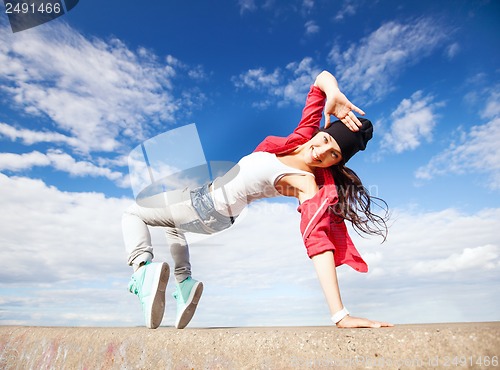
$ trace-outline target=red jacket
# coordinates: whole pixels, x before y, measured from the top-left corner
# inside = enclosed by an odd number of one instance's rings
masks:
[[[299,205],[298,210],[301,214],[300,228],[309,258],[329,250],[334,251],[335,266],[346,264],[360,272],[367,272],[369,268],[356,249],[348,233],[344,220],[330,212],[330,207],[338,203],[338,196],[331,170],[318,168],[315,172],[316,181],[320,189],[315,196]],[[299,125],[288,137],[267,136],[254,151],[263,151],[281,155],[288,154],[309,140],[317,133],[322,118],[326,95],[319,88],[312,86],[309,92]]]

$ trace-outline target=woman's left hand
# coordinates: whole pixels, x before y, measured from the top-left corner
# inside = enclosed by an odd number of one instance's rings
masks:
[[[360,318],[347,315],[340,321],[336,324],[338,328],[374,328],[389,327],[393,327],[394,325],[390,323],[384,322],[375,321],[364,318]]]

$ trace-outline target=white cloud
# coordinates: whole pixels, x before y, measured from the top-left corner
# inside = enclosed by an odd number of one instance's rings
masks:
[[[33,284],[45,283],[49,284],[58,281],[95,279],[101,272],[105,276],[113,276],[117,270],[112,266],[119,266],[119,262],[126,261],[122,246],[121,231],[121,212],[131,201],[127,199],[106,198],[102,193],[79,193],[63,192],[40,181],[26,178],[8,177],[0,173],[0,200],[3,210],[0,216],[2,231],[0,238],[2,248],[1,255],[9,266],[1,270],[2,282],[6,284],[15,281],[29,282]]]
[[[416,212],[394,209],[388,241],[382,246],[369,245],[374,242],[356,238],[356,243],[368,260],[371,271],[365,277],[347,270],[346,275],[341,277],[344,290],[344,301],[356,310],[369,310],[372,316],[403,323],[499,320],[498,312],[491,308],[499,305],[500,238],[496,225],[500,223],[500,209],[483,209],[476,213],[467,214],[453,209],[447,209],[436,212]],[[482,312],[469,316],[479,301],[483,303]],[[381,307],[371,307],[369,302],[378,302]],[[377,253],[376,258],[371,258],[372,253]],[[356,299],[360,295],[364,295],[364,299]]]
[[[113,181],[118,181],[123,178],[123,174],[120,172],[115,172],[107,168],[99,167],[88,161],[77,161],[72,157],[70,155],[59,150],[48,150],[47,156],[50,161],[52,166],[56,169],[67,173],[73,176],[82,177],[90,176],[93,177],[97,177],[101,176]]]
[[[484,102],[484,108],[480,109],[479,115],[482,119],[489,120],[484,124],[473,125],[467,132],[462,128],[457,129],[456,139],[443,151],[435,156],[424,166],[418,168],[415,174],[417,179],[429,180],[435,177],[450,174],[464,175],[469,174],[484,174],[488,177],[488,181],[481,181],[486,187],[495,190],[500,190],[500,147],[497,143],[500,143],[500,94],[495,86],[491,88],[487,88],[482,91],[475,92],[467,97],[466,101],[473,106],[477,106],[479,101]],[[475,78],[483,78],[482,75]]]
[[[304,24],[306,35],[311,35],[319,32],[320,29],[316,22],[312,20],[308,21]]]
[[[342,90],[351,96],[358,97],[362,96],[375,101],[379,100],[394,88],[396,79],[401,72],[409,66],[417,63],[436,49],[446,40],[448,33],[432,19],[423,18],[419,20],[403,24],[394,21],[386,23],[356,44],[351,45],[347,50],[341,51],[341,45],[335,45],[329,54]]]
[[[50,161],[47,156],[39,152],[35,151],[34,152],[21,154],[11,153],[0,153],[0,170],[19,171],[23,170],[30,169],[35,166],[46,166],[50,165]]]
[[[165,58],[167,65],[173,68],[180,70],[186,70],[188,76],[194,80],[203,80],[209,77],[208,76],[203,66],[199,65],[192,67],[171,55],[167,55]],[[177,74],[177,72],[174,73]]]
[[[472,248],[464,248],[461,253],[454,253],[447,258],[431,260],[424,262],[419,262],[412,268],[411,273],[417,275],[426,276],[431,271],[434,273],[440,273],[457,272],[465,270],[478,269],[485,269],[490,270],[500,268],[500,247],[493,245],[488,245]]]
[[[453,59],[460,51],[460,45],[456,42],[448,46],[446,50],[446,54],[449,59]]]
[[[271,88],[275,86],[279,83],[280,79],[280,70],[276,69],[270,73],[266,73],[265,68],[258,68],[254,69],[251,69],[246,72],[241,74],[237,77],[233,77],[232,80],[234,84],[237,88],[241,88],[246,87],[253,89],[267,89]]]
[[[286,65],[285,68],[277,68],[272,72],[268,74],[264,68],[252,69],[232,78],[233,84],[238,88],[247,88],[259,91],[265,91],[269,98],[263,101],[255,102],[253,106],[265,108],[275,101],[278,105],[295,104],[302,104],[305,100],[308,90],[321,70],[315,64],[312,58],[306,57],[298,62],[292,62]]]
[[[357,11],[358,5],[357,3],[351,0],[346,0],[342,5],[342,7],[337,13],[334,18],[336,21],[340,21],[347,17],[347,16],[351,16],[355,15]]]
[[[26,145],[31,145],[37,143],[45,142],[58,143],[64,143],[69,145],[73,147],[77,147],[79,146],[77,138],[70,137],[56,132],[38,131],[27,129],[18,129],[12,126],[5,123],[0,123],[0,135],[4,136],[8,138],[13,141],[19,139]]]
[[[284,87],[283,92],[285,103],[289,101],[294,103],[303,104],[307,93],[310,87],[314,82],[316,77],[321,71],[321,69],[315,65],[313,59],[309,57],[305,57],[299,62],[294,62],[290,63],[286,66],[286,70],[293,75],[286,83]]]
[[[446,209],[441,211],[424,213],[420,213],[398,210],[394,210],[393,224],[389,233],[388,242],[389,252],[383,251],[384,259],[389,258],[390,262],[386,261],[386,268],[395,276],[409,270],[418,263],[431,264],[437,260],[453,260],[458,251],[462,254],[466,249],[472,249],[478,252],[484,246],[500,246],[500,237],[496,232],[496,225],[500,218],[500,209],[485,209],[474,214],[467,214],[454,209]],[[427,279],[433,279],[442,272],[427,268]],[[500,262],[499,255],[493,258],[486,258],[491,261]],[[380,246],[381,250],[385,250],[385,246]]]
[[[390,116],[390,120],[391,124],[388,132],[384,134],[381,145],[385,149],[397,153],[415,149],[421,145],[423,140],[430,142],[432,139],[432,132],[437,123],[437,119],[435,109],[442,104],[433,102],[433,96],[424,96],[422,91],[417,91],[408,99],[404,99]]]
[[[240,8],[240,14],[243,14],[247,12],[252,12],[257,10],[257,7],[255,3],[255,0],[238,0],[238,4]]]
[[[109,198],[97,193],[78,193],[62,192],[39,181],[25,178],[11,178],[0,174],[0,195],[2,232],[0,236],[0,257],[3,262],[0,277],[2,281],[0,307],[3,313],[0,322],[33,325],[143,325],[139,301],[126,290],[129,274],[121,233],[121,214],[132,200]],[[452,209],[429,213],[418,213],[396,210],[388,241],[380,246],[375,238],[363,239],[352,233],[356,244],[369,263],[369,274],[360,274],[345,267],[337,269],[344,301],[353,314],[397,322],[473,321],[498,320],[498,312],[488,309],[499,305],[500,238],[496,230],[500,220],[500,209],[486,209],[474,214],[464,214]],[[291,325],[329,325],[329,314],[312,265],[307,257],[298,231],[299,217],[295,203],[275,203],[263,201],[251,205],[246,215],[231,229],[192,244],[191,254],[194,277],[205,281],[205,292],[192,326]],[[162,230],[154,228],[153,233],[156,261],[165,260],[172,263]],[[170,282],[167,292],[167,310],[163,324],[171,326],[175,317],[175,305],[170,295],[176,285]],[[472,310],[472,305],[480,299],[484,304]],[[276,299],[273,305],[268,305],[270,295]],[[73,316],[63,316],[60,312],[72,312]],[[474,273],[463,274],[473,268]],[[428,298],[438,296],[439,300]]]
[[[67,173],[72,176],[83,177],[89,176],[94,177],[104,177],[115,182],[121,186],[129,186],[129,184],[124,184],[123,177],[125,176],[120,172],[116,172],[106,168],[97,166],[90,162],[86,161],[78,161],[68,154],[58,150],[49,150],[46,154],[36,151],[21,154],[13,153],[0,153],[0,171],[5,170],[16,172],[32,169],[34,167],[42,167],[51,166],[56,169]]]
[[[143,48],[134,51],[118,39],[106,40],[86,37],[63,23],[57,22],[48,25],[13,34],[2,27],[0,34],[0,55],[2,90],[11,98],[13,103],[29,114],[41,120],[48,118],[54,122],[59,132],[39,132],[20,129],[16,130],[2,125],[2,134],[22,139],[25,143],[52,140],[67,144],[84,153],[95,151],[115,151],[121,146],[124,139],[147,137],[158,124],[174,121],[179,107],[179,99],[174,95],[172,81],[180,71],[185,71],[189,68],[170,55],[163,62],[150,50]],[[203,74],[202,69],[196,69],[193,76],[199,79]]]
[[[303,0],[303,1],[302,5],[304,9],[308,10],[313,9],[315,4],[314,0]]]
[[[498,144],[500,141],[500,118],[495,118],[488,123],[483,125],[473,126],[469,132],[464,135],[458,143],[453,143],[445,150],[431,159],[428,164],[418,169],[415,174],[418,179],[431,179],[436,176],[439,176],[451,173],[458,174],[465,174],[484,173],[490,175],[490,180],[486,186],[496,190],[500,190],[500,150]]]
[[[203,80],[208,78],[208,76],[204,68],[200,65],[197,66],[193,68],[189,68],[188,72],[188,76],[193,79],[196,80]]]
[[[201,65],[192,68],[173,56],[168,55],[162,59],[150,50],[140,46],[135,52],[117,38],[106,40],[84,36],[64,23],[57,22],[15,34],[5,31],[5,27],[0,28],[0,63],[3,67],[0,76],[0,90],[4,95],[4,101],[27,114],[29,119],[29,128],[0,122],[0,136],[27,146],[43,143],[48,143],[57,148],[43,154],[36,150],[26,154],[4,153],[0,155],[0,169],[15,171],[26,170],[36,166],[52,166],[73,176],[98,176],[107,178],[121,187],[128,186],[126,178],[116,167],[123,167],[123,155],[131,145],[152,136],[182,115],[189,116],[190,112],[199,108],[207,99],[197,86],[191,87],[186,84],[174,93],[173,80],[181,77],[198,81],[205,79],[207,75]],[[104,152],[107,158],[93,158],[93,152]],[[73,151],[73,155],[66,154],[68,147]],[[178,113],[181,100],[183,111]]]
[[[500,91],[499,86],[495,86],[489,93],[489,95],[487,98],[484,110],[480,112],[480,116],[484,119],[491,119],[496,117],[500,117]]]
[[[449,173],[462,174],[466,174],[483,173],[488,175],[490,179],[486,186],[497,191],[500,189],[500,148],[498,144],[500,141],[500,94],[493,90],[486,100],[485,108],[481,111],[480,115],[485,119],[491,119],[485,124],[472,126],[469,131],[463,133],[458,141],[450,144],[448,148],[431,159],[428,164],[419,168],[416,172],[416,177],[420,179],[430,179],[436,176],[444,175]]]
[[[253,0],[238,0],[238,4],[241,16],[247,13],[252,13],[261,10],[273,15],[274,19],[282,17],[290,12],[297,13],[303,16],[307,16],[315,6],[315,0],[295,0],[291,2],[281,2],[274,0],[263,0],[259,1]]]

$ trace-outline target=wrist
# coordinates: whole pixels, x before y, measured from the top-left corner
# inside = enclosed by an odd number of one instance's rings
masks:
[[[347,307],[343,307],[342,310],[339,311],[332,315],[331,320],[336,324],[340,322],[342,320],[347,316],[349,315],[349,311],[345,308]]]
[[[322,71],[317,77],[315,81],[314,86],[316,86],[322,90],[325,94],[330,95],[334,94],[340,91],[338,87],[338,83],[336,79],[331,73],[327,71]]]

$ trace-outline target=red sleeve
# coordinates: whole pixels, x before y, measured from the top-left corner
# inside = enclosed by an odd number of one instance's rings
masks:
[[[313,85],[311,87],[307,97],[301,120],[296,128],[289,136],[285,137],[268,136],[256,147],[255,151],[264,151],[274,153],[281,153],[281,154],[292,151],[298,146],[306,142],[314,136],[320,127],[326,96],[321,89]]]
[[[307,235],[303,234],[303,241],[309,258],[327,251],[335,251],[335,246],[329,238],[330,222],[327,212],[324,212],[319,218],[316,223],[312,226],[311,231],[313,232],[308,232]],[[306,226],[311,220],[301,212],[301,232],[304,233],[306,230]]]
[[[316,86],[312,85],[308,94],[302,114],[302,118],[294,132],[295,134],[305,138],[308,140],[317,132],[320,127],[320,123],[323,116],[323,112],[326,98],[326,94]]]
[[[330,229],[330,215],[328,211],[330,206],[338,201],[337,193],[334,186],[324,186],[314,197],[302,203],[297,209],[301,214],[300,230],[306,247],[308,256],[311,257],[329,250],[335,250],[335,247],[329,237]]]
[[[301,214],[300,228],[307,253],[310,258],[327,251],[334,251],[335,266],[339,266],[343,264],[347,264],[357,271],[362,272],[368,272],[368,266],[355,247],[348,233],[344,220],[340,219],[334,215],[330,214],[329,207],[337,201],[334,190],[328,186],[324,186],[315,196],[299,206],[298,210]]]

